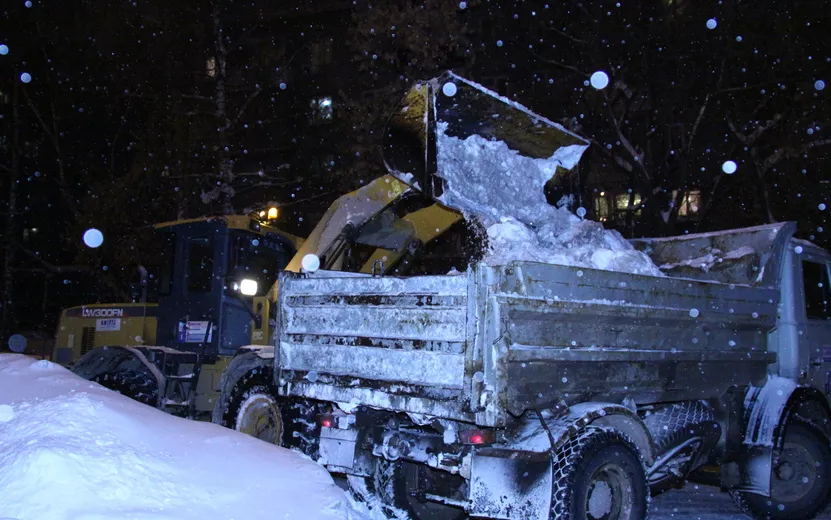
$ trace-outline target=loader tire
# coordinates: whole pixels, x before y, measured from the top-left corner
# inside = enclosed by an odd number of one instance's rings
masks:
[[[277,445],[281,445],[284,433],[284,422],[276,390],[270,382],[270,376],[259,371],[252,371],[240,378],[234,387],[227,405],[222,416],[222,425],[266,442]]]
[[[644,423],[654,440],[656,457],[660,457],[668,450],[695,436],[701,437],[712,442],[716,442],[720,434],[720,428],[711,409],[705,403],[698,401],[673,404],[659,409],[644,418]],[[655,496],[670,489],[682,487],[686,480],[668,472],[659,471],[658,475],[650,477],[650,487],[651,495]],[[682,469],[685,476],[695,469],[695,460],[690,460]]]
[[[107,388],[148,406],[156,407],[158,400],[159,391],[158,386],[154,378],[144,373],[130,370],[123,370],[110,373],[110,372],[99,374],[90,380]]]
[[[552,458],[552,503],[549,519],[556,520],[639,520],[647,518],[648,488],[642,458],[634,443],[622,432],[593,427],[588,427],[563,445]]]
[[[771,474],[771,497],[766,497],[758,494],[736,491],[730,491],[731,496],[744,513],[758,520],[806,520],[814,518],[826,508],[831,500],[831,440],[817,428],[808,423],[795,421],[787,426],[782,447],[774,453]]]
[[[412,520],[462,520],[467,518],[467,513],[461,509],[424,499],[424,490],[428,487],[438,494],[452,495],[454,490],[459,490],[465,485],[462,477],[439,471],[432,470],[425,465],[401,461],[391,462],[384,459],[378,459],[370,487],[386,506],[385,512],[389,518],[408,518]],[[459,493],[458,499],[464,498],[464,493]]]

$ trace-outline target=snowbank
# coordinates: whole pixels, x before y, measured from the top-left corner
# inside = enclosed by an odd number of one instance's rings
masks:
[[[573,145],[560,148],[551,157],[543,159],[523,156],[502,141],[486,139],[475,134],[463,139],[446,134],[448,124],[440,121],[437,125],[438,175],[445,180],[445,190],[440,199],[442,203],[482,222],[487,229],[490,250],[484,258],[488,263],[501,264],[517,260],[533,261],[657,276],[664,276],[646,254],[638,251],[617,232],[604,229],[599,222],[582,220],[565,209],[548,204],[544,191],[545,184],[556,174],[558,167],[569,171],[576,165],[587,146]]]
[[[358,519],[343,492],[337,487],[325,469],[301,455],[214,425],[177,418],[143,405],[80,378],[56,364],[16,354],[0,355],[0,518],[44,520],[153,519],[310,519]]]

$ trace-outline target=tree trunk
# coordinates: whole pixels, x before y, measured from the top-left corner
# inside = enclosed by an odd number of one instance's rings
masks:
[[[13,317],[11,311],[11,306],[13,299],[14,271],[15,265],[16,241],[17,181],[19,174],[19,129],[20,125],[18,104],[19,98],[19,88],[16,84],[13,89],[12,100],[12,122],[11,162],[8,180],[9,188],[7,203],[7,217],[4,232],[6,245],[3,266],[2,309],[2,335],[4,339],[11,333]]]
[[[218,200],[223,214],[234,214],[233,199],[234,194],[233,185],[234,178],[233,167],[233,162],[230,156],[230,150],[228,133],[232,124],[228,115],[227,98],[227,50],[225,45],[221,17],[221,11],[219,3],[214,12],[214,27],[217,53],[216,64],[217,71],[215,100],[216,104],[216,115],[218,122],[218,159],[219,181]]]

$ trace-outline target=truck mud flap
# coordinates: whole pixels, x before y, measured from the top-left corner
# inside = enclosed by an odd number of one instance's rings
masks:
[[[552,482],[551,459],[549,453],[529,452],[518,451],[509,449],[485,448],[475,452],[471,461],[470,502],[469,513],[473,516],[484,516],[490,518],[518,520],[548,520],[551,504]]]

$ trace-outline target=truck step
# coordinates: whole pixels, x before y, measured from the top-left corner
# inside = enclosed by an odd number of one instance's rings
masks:
[[[196,374],[192,373],[191,374],[181,375],[171,375],[165,376],[167,380],[180,381],[188,381],[195,380],[196,378]]]
[[[191,403],[188,401],[178,401],[169,399],[165,399],[161,402],[163,406],[186,407],[190,406]]]

